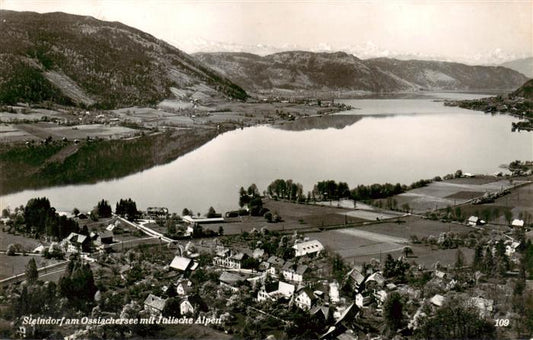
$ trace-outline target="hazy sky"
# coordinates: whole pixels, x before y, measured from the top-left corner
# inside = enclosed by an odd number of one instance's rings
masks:
[[[195,1],[56,0],[27,1],[23,0],[0,0],[0,9],[25,10],[43,12],[61,11],[76,14],[90,15],[103,20],[118,21],[145,31],[190,53],[201,51],[228,50],[246,51],[263,54],[283,50],[297,49],[314,50],[343,50],[362,57],[409,55],[430,58],[439,58],[474,63],[495,63],[533,55],[533,0],[514,1],[474,0],[437,1],[392,0],[386,1]]]

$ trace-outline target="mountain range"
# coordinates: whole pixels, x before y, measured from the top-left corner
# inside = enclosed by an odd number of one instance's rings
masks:
[[[318,53],[299,51],[292,51],[263,56],[245,53],[197,53],[193,55],[207,65],[231,79],[247,91],[258,92],[276,89],[292,90],[341,91],[395,92],[429,90],[472,91],[516,89],[528,79],[522,73],[500,66],[473,66],[450,62],[411,60],[400,60],[388,58],[360,59],[344,52],[326,53]]]
[[[178,49],[148,34],[117,22],[106,22],[90,17],[58,13],[39,14],[31,12],[18,12],[1,10],[0,15],[0,101],[4,103],[49,101],[58,103],[107,108],[154,104],[165,98],[171,97],[173,92],[192,94],[200,92],[206,95],[244,99],[247,94],[229,80]]]
[[[491,66],[470,66],[459,63],[381,58],[363,60],[345,52],[319,53],[298,51],[284,52],[263,56],[246,53],[197,53],[192,56],[148,34],[117,22],[104,22],[91,17],[57,13],[43,14],[0,10],[0,104],[13,104],[18,102],[37,103],[48,102],[106,109],[157,104],[167,98],[189,99],[194,98],[231,98],[243,100],[249,95],[244,91],[257,92],[274,90],[321,91],[326,93],[360,91],[373,93],[412,92],[423,90],[443,90],[460,91],[516,89],[527,80],[525,76],[508,68]]]

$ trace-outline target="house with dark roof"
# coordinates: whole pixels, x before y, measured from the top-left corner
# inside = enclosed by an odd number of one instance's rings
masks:
[[[213,263],[216,265],[227,268],[236,269],[241,269],[243,261],[250,257],[249,255],[244,252],[241,251],[231,256],[221,257],[217,256],[213,259]]]
[[[220,284],[222,287],[230,289],[234,291],[238,291],[240,289],[238,288],[245,280],[245,278],[240,275],[224,271],[220,276],[219,278]]]
[[[148,207],[146,212],[148,216],[154,218],[163,217],[167,217],[169,213],[168,208],[164,207]]]
[[[186,279],[178,281],[176,288],[176,291],[179,296],[185,296],[187,295],[193,290],[192,283],[190,280]]]
[[[365,281],[365,277],[357,268],[353,268],[345,275],[343,283],[343,287],[347,285],[351,287],[351,289],[358,291]]]
[[[292,262],[288,261],[283,267],[282,270],[282,274],[285,280],[297,282],[299,283],[303,281],[305,272],[309,269],[307,265],[297,265]]]
[[[317,304],[316,306],[312,307],[309,311],[311,315],[317,316],[321,318],[326,321],[329,320],[330,316],[333,316],[329,307],[322,304]]]
[[[70,252],[89,251],[91,242],[90,243],[90,239],[88,236],[72,232],[62,241],[67,244],[67,251]]]
[[[113,243],[113,234],[111,231],[107,231],[107,230],[97,235],[95,243],[98,245],[102,245],[109,244]]]

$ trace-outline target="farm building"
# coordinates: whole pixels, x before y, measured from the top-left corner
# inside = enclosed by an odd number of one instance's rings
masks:
[[[317,240],[309,240],[311,241],[299,242],[301,243],[296,243],[293,247],[295,250],[295,256],[298,257],[316,253],[319,254],[324,248],[322,244]]]
[[[180,256],[175,256],[170,265],[171,268],[181,271],[194,270],[197,266],[192,259]]]

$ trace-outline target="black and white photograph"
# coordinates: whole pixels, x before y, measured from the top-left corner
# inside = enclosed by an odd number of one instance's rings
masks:
[[[0,339],[268,339],[381,340],[388,339],[532,339],[533,330],[533,1],[527,0],[0,0]]]

